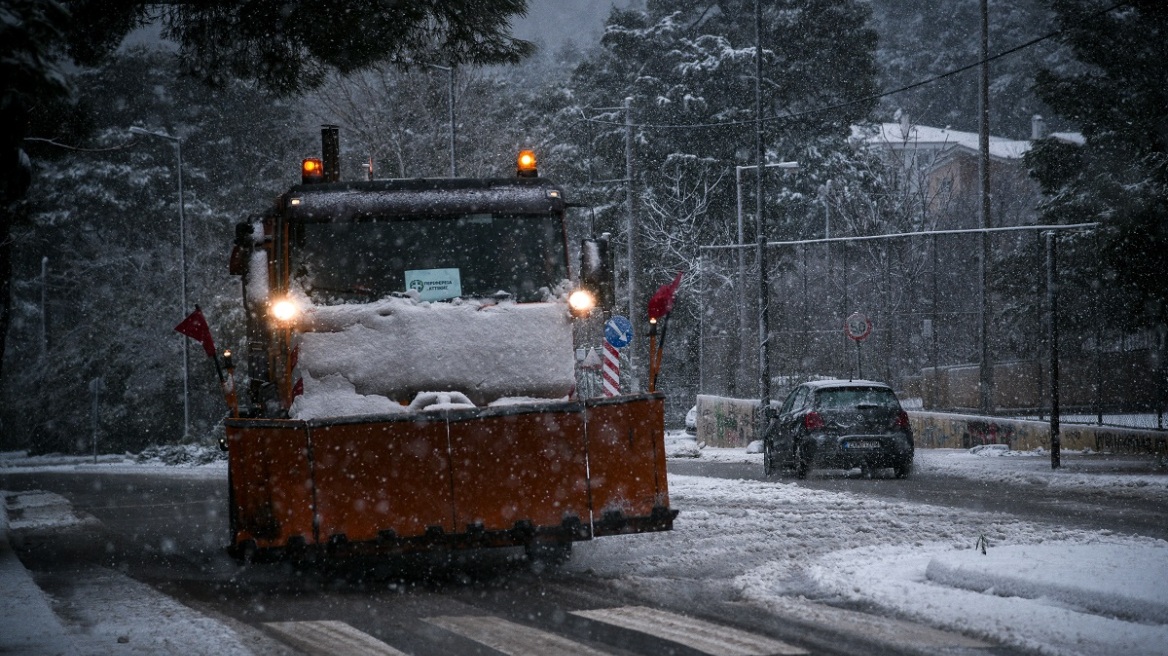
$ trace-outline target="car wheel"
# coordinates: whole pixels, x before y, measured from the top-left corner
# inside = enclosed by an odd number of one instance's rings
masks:
[[[912,460],[910,459],[901,462],[895,465],[894,470],[896,478],[907,478],[911,472],[912,468]]]
[[[774,466],[772,449],[771,444],[769,439],[764,439],[763,450],[764,477],[771,477],[774,473]]]
[[[798,479],[805,479],[810,469],[810,463],[807,458],[805,451],[801,442],[797,442],[795,447],[794,458],[794,462],[795,474]]]

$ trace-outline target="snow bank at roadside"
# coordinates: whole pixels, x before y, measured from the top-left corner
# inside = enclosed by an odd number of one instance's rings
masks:
[[[1104,456],[1071,452],[1061,461],[1062,465],[1058,470],[1052,469],[1049,451],[1042,449],[1023,451],[1013,451],[1001,448],[976,448],[968,450],[952,449],[917,449],[916,454],[917,471],[925,471],[981,481],[1028,486],[1034,485],[1071,489],[1099,489],[1111,494],[1168,495],[1168,470],[1156,473],[1156,465],[1152,456]]]
[[[77,652],[57,617],[53,612],[46,596],[34,582],[11,548],[9,541],[8,493],[0,490],[0,588],[3,592],[0,596],[0,654],[27,655],[50,653],[62,656],[71,656]]]
[[[0,452],[0,471],[7,473],[48,472],[76,472],[159,475],[187,478],[225,478],[227,470],[226,454],[216,446],[198,445],[172,445],[146,448],[140,454],[102,454],[97,457],[59,454],[47,454],[31,456],[25,451]]]
[[[1165,611],[1168,600],[1162,581],[1168,580],[1168,543],[1130,538],[1113,542],[1100,538],[1083,542],[1058,540],[1036,544],[990,546],[985,555],[973,548],[955,550],[951,544],[867,547],[836,552],[820,557],[806,571],[822,592],[837,595],[841,600],[872,605],[906,617],[1045,654],[1067,655],[1117,653],[1132,655],[1164,654],[1168,639]]]
[[[959,551],[949,551],[934,556],[929,562],[925,572],[927,580],[934,583],[1004,597],[1048,600],[1094,614],[1112,616],[1136,622],[1168,624],[1168,598],[1162,589],[1168,580],[1168,545],[1159,546],[1098,543],[1089,545],[1073,544],[1018,545]]]
[[[1025,520],[1009,514],[872,498],[867,495],[811,489],[788,481],[729,480],[696,476],[670,475],[670,504],[680,511],[672,532],[602,539],[579,544],[569,568],[581,568],[639,594],[658,595],[663,599],[745,601],[781,614],[792,607],[842,605],[889,617],[899,617],[1020,649],[1063,656],[1109,653],[1163,654],[1168,641],[1168,627],[1157,621],[1132,621],[1136,618],[1156,618],[1168,601],[1168,571],[1168,543],[1150,538],[1116,536],[1110,532],[1072,528]],[[715,452],[734,461],[754,461],[758,456],[735,450],[705,448],[700,454],[703,460]],[[1129,582],[1132,576],[1146,574],[1151,583],[1135,589]],[[986,557],[974,547],[983,536],[989,544]],[[995,589],[1008,580],[1017,590]],[[927,575],[931,563],[937,579]]]

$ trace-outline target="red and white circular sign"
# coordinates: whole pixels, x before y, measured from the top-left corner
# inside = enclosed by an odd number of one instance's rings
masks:
[[[856,312],[849,316],[845,322],[845,332],[848,337],[856,341],[861,341],[867,338],[871,333],[873,325],[870,319],[864,313]]]

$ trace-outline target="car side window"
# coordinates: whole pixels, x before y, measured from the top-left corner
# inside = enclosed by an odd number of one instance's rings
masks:
[[[779,414],[782,415],[789,413],[793,407],[793,402],[800,388],[797,388],[789,393],[780,409]]]
[[[805,407],[809,394],[809,389],[805,387],[800,387],[795,391],[792,406],[792,410],[799,410]]]

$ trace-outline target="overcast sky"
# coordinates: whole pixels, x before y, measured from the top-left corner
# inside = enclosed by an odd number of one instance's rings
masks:
[[[536,43],[555,52],[557,45],[567,40],[583,45],[586,40],[591,43],[598,42],[602,33],[604,22],[613,6],[627,7],[639,0],[530,0],[528,15],[514,22],[514,36]],[[130,32],[123,46],[154,45],[159,44],[160,25],[156,24]]]
[[[626,7],[637,0],[530,0],[528,15],[514,23],[514,36],[537,43],[556,51],[556,44],[569,39],[579,44],[586,40],[599,41],[604,23],[613,6]]]

